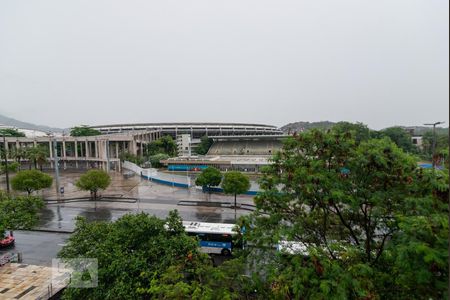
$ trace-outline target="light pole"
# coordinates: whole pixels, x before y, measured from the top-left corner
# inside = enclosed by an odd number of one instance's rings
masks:
[[[58,200],[60,196],[60,190],[59,171],[59,165],[57,149],[57,142],[56,137],[53,136],[53,149],[54,163],[55,179],[56,193]]]
[[[8,160],[7,155],[6,138],[6,135],[3,131],[3,136],[4,152],[4,156],[5,172],[6,180],[7,194],[9,194],[10,193],[9,180]]]
[[[435,159],[436,141],[436,125],[444,124],[446,122],[437,122],[433,123],[426,123],[423,125],[429,126],[433,126],[433,133],[432,150],[432,167],[434,171],[436,164]]]

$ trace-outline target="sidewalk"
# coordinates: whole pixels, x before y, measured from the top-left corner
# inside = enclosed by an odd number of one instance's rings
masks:
[[[0,267],[0,299],[19,299],[23,300],[30,299],[49,299],[54,295],[67,286],[68,282],[65,277],[58,279],[52,278],[53,268],[41,266],[12,263],[7,264],[7,265]]]

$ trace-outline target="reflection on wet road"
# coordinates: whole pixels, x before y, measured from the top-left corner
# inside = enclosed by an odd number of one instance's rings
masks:
[[[37,228],[52,230],[73,231],[75,226],[75,217],[80,216],[84,217],[89,221],[113,221],[128,213],[135,213],[144,212],[159,218],[165,218],[171,210],[177,209],[183,220],[226,223],[234,223],[235,217],[234,210],[229,208],[196,206],[184,206],[139,202],[134,203],[84,202],[77,203],[48,205],[41,211],[40,223]],[[243,211],[238,210],[236,218],[249,212]]]

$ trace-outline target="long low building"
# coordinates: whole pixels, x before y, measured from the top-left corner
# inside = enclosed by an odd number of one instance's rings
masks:
[[[158,130],[164,135],[170,135],[175,138],[180,135],[185,134],[189,134],[192,139],[198,139],[204,136],[217,136],[260,135],[281,135],[284,133],[275,126],[259,124],[233,123],[198,123],[194,122],[192,123],[147,123],[125,124],[102,125],[96,126],[90,126],[104,134],[109,134],[149,130]]]
[[[129,153],[135,155],[143,156],[146,145],[162,136],[160,131],[155,130],[153,131],[140,131],[118,134],[78,137],[67,136],[43,137],[27,138],[29,137],[6,137],[4,141],[0,139],[0,149],[6,149],[9,156],[9,160],[18,160],[26,164],[27,160],[23,157],[13,157],[17,149],[26,149],[32,147],[39,146],[45,149],[48,155],[47,159],[47,163],[43,168],[53,167],[55,159],[58,158],[60,168],[101,168],[106,170],[113,169],[119,171],[121,170],[120,157],[122,153]]]

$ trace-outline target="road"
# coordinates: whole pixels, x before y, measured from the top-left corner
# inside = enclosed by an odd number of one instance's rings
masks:
[[[57,256],[57,254],[61,249],[70,235],[61,233],[38,232],[34,231],[15,231],[14,234],[16,241],[14,246],[4,249],[0,249],[0,257],[7,252],[18,252],[22,253],[23,263],[27,264],[51,266],[51,260]]]
[[[238,209],[235,216],[235,211],[228,206],[233,197],[222,195],[215,195],[209,196],[195,190],[189,190],[158,185],[141,179],[137,177],[126,179],[119,175],[113,174],[113,186],[104,192],[103,196],[128,197],[133,197],[140,200],[129,200],[125,199],[113,202],[99,201],[91,201],[62,203],[48,203],[40,213],[40,221],[36,228],[41,231],[15,231],[16,245],[9,251],[22,252],[23,263],[49,266],[75,227],[75,217],[80,216],[84,217],[89,221],[113,221],[128,213],[137,213],[144,212],[159,218],[165,218],[171,210],[177,209],[183,220],[223,223],[234,223],[236,217],[250,213],[248,210]],[[62,174],[62,181],[69,191],[62,198],[80,197],[87,196],[85,192],[78,191],[73,188],[73,183],[80,174]],[[245,204],[252,204],[252,197],[240,197],[239,202]],[[52,199],[53,188],[43,192],[43,196],[47,199]],[[6,252],[1,249],[0,254]]]

